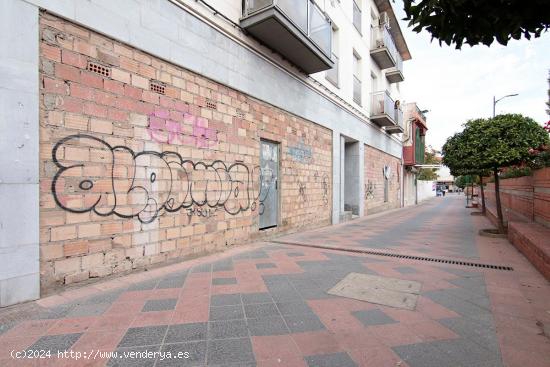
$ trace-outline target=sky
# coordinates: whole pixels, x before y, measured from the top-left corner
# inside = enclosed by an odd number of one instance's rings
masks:
[[[407,27],[407,22],[401,20],[400,25],[413,59],[403,63],[405,80],[401,86],[402,99],[406,102],[417,102],[419,108],[429,110],[427,115],[428,132],[426,136],[427,144],[439,150],[449,136],[462,130],[462,124],[471,118],[492,117],[493,95],[497,98],[518,92],[519,96],[506,98],[496,104],[496,114],[507,113],[519,113],[532,118],[542,124],[550,119],[545,111],[549,85],[547,80],[550,67],[550,32],[546,32],[540,38],[528,40],[510,41],[506,47],[495,42],[489,47],[482,45],[472,47],[465,45],[460,51],[451,46],[440,46],[437,40],[431,41],[431,35],[426,31],[417,34]],[[405,17],[402,0],[397,0],[393,4],[397,17],[401,19]]]

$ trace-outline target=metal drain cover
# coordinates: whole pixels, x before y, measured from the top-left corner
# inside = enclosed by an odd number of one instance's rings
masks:
[[[358,273],[350,273],[330,290],[327,293],[338,296],[360,300],[382,305],[410,310],[415,310],[418,297],[422,284],[418,282],[386,277],[376,276]]]

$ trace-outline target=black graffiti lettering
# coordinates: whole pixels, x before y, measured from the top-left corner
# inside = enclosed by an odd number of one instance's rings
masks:
[[[146,151],[136,152],[127,146],[111,146],[107,141],[85,134],[69,135],[61,140],[52,149],[52,159],[58,169],[52,181],[51,190],[56,204],[65,210],[75,213],[92,212],[100,216],[115,215],[122,218],[137,218],[143,223],[150,223],[165,212],[176,212],[187,209],[189,214],[205,217],[213,215],[218,208],[232,215],[258,209],[260,216],[265,208],[263,203],[276,179],[272,172],[261,170],[259,166],[249,167],[241,161],[227,165],[224,161],[216,160],[210,163],[185,159],[178,153],[169,151],[164,152]],[[88,150],[93,158],[88,162],[75,162],[64,155],[68,147],[75,147]],[[109,169],[101,171],[105,165]]]

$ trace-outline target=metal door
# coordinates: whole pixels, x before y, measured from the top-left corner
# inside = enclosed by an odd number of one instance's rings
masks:
[[[279,208],[278,178],[279,176],[279,144],[262,140],[260,152],[260,186],[259,209],[260,219],[259,228],[264,229],[277,226],[278,222]]]

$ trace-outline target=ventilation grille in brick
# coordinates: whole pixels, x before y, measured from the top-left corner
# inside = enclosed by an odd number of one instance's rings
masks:
[[[164,84],[160,82],[156,81],[151,81],[150,84],[150,90],[156,93],[160,94],[165,95],[165,88],[166,88]]]
[[[236,117],[242,119],[246,118],[245,117],[245,113],[242,110],[238,109],[237,109],[236,113]]]
[[[414,260],[440,263],[464,266],[473,267],[492,269],[496,270],[513,271],[513,267],[501,265],[477,263],[468,261],[436,258],[395,253],[363,249],[337,248],[329,246],[308,244],[295,242],[272,240],[273,243],[295,246],[300,246],[307,247],[330,250],[334,250],[348,252],[364,254],[397,258]]]
[[[217,107],[217,103],[210,99],[207,99],[206,102],[206,107],[210,109],[216,109]]]
[[[100,64],[93,62],[88,62],[87,66],[87,70],[103,76],[106,77],[110,77],[111,73],[111,69],[110,68]]]

